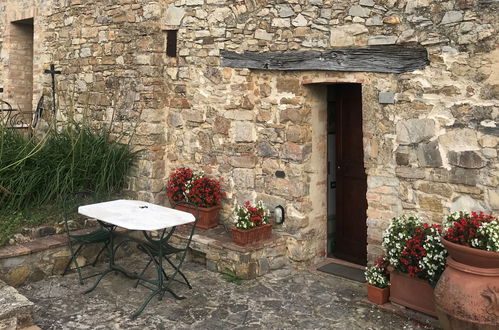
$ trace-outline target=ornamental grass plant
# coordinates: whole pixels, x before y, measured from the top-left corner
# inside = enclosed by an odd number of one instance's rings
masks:
[[[80,123],[71,122],[57,129],[50,128],[42,138],[24,135],[16,130],[0,126],[0,245],[20,226],[33,225],[39,222],[48,222],[41,219],[32,224],[29,219],[22,221],[14,221],[22,216],[19,214],[36,213],[35,211],[57,206],[65,195],[70,192],[85,190],[93,191],[98,195],[107,195],[117,192],[125,185],[125,178],[138,156],[138,152],[132,150],[130,143],[120,143],[120,138],[113,139],[108,128],[94,128],[84,121]],[[16,215],[13,220],[12,214]]]

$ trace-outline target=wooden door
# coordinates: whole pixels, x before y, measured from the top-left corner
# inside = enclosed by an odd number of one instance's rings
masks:
[[[367,188],[367,178],[364,165],[362,121],[362,95],[361,84],[340,84],[335,86],[336,101],[335,106],[336,144],[336,214],[335,233],[334,256],[357,264],[366,265],[367,261],[367,218],[366,214],[367,206],[366,194]]]

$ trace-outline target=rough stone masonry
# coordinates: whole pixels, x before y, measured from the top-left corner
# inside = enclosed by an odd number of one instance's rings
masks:
[[[223,220],[229,223],[234,204],[261,198],[271,206],[279,204],[285,207],[287,218],[283,226],[274,230],[287,238],[287,255],[290,260],[311,262],[323,256],[326,246],[326,136],[325,83],[354,82],[362,84],[364,164],[367,176],[368,255],[370,260],[381,253],[380,244],[382,233],[392,217],[405,213],[416,214],[432,222],[440,222],[449,211],[464,209],[499,211],[498,118],[499,95],[498,2],[490,0],[443,1],[439,0],[289,0],[154,0],[0,0],[0,78],[5,91],[3,96],[15,101],[19,77],[15,77],[12,53],[19,35],[14,27],[33,19],[33,54],[24,56],[25,66],[32,62],[33,105],[43,92],[50,96],[50,80],[42,72],[51,62],[64,73],[58,77],[59,116],[62,121],[68,112],[89,113],[95,122],[114,120],[116,131],[135,132],[133,143],[145,151],[129,181],[136,198],[156,201],[170,171],[180,166],[202,169],[211,175],[224,178],[224,187],[228,194],[223,204]],[[315,50],[323,51],[338,47],[357,47],[375,45],[401,45],[426,47],[430,64],[424,69],[400,74],[324,71],[284,71],[237,69],[221,66],[220,51],[253,52]],[[177,31],[177,56],[169,57],[165,52],[167,31]],[[276,170],[285,171],[285,178],[276,178]]]

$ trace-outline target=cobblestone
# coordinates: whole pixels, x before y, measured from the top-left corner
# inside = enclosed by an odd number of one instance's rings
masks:
[[[185,300],[177,301],[167,294],[161,302],[154,298],[138,320],[130,320],[129,316],[150,291],[143,287],[133,288],[134,281],[117,274],[108,274],[92,293],[85,295],[81,292],[93,283],[94,279],[88,279],[84,286],[79,285],[73,273],[64,277],[56,276],[20,288],[20,292],[35,303],[34,323],[44,329],[236,329],[417,329],[421,325],[403,317],[380,309],[365,301],[366,290],[364,285],[317,272],[291,269],[278,270],[254,280],[243,281],[240,286],[223,280],[218,273],[211,272],[201,265],[187,262],[184,269],[193,286],[192,290],[176,282],[173,288],[178,294],[186,296]],[[141,268],[142,262],[135,256],[120,262],[127,267]]]

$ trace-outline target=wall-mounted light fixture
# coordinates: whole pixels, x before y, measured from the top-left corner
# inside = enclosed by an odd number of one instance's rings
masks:
[[[285,220],[285,213],[284,209],[281,205],[277,205],[274,209],[273,214],[274,218],[274,222],[277,224],[282,224]]]

